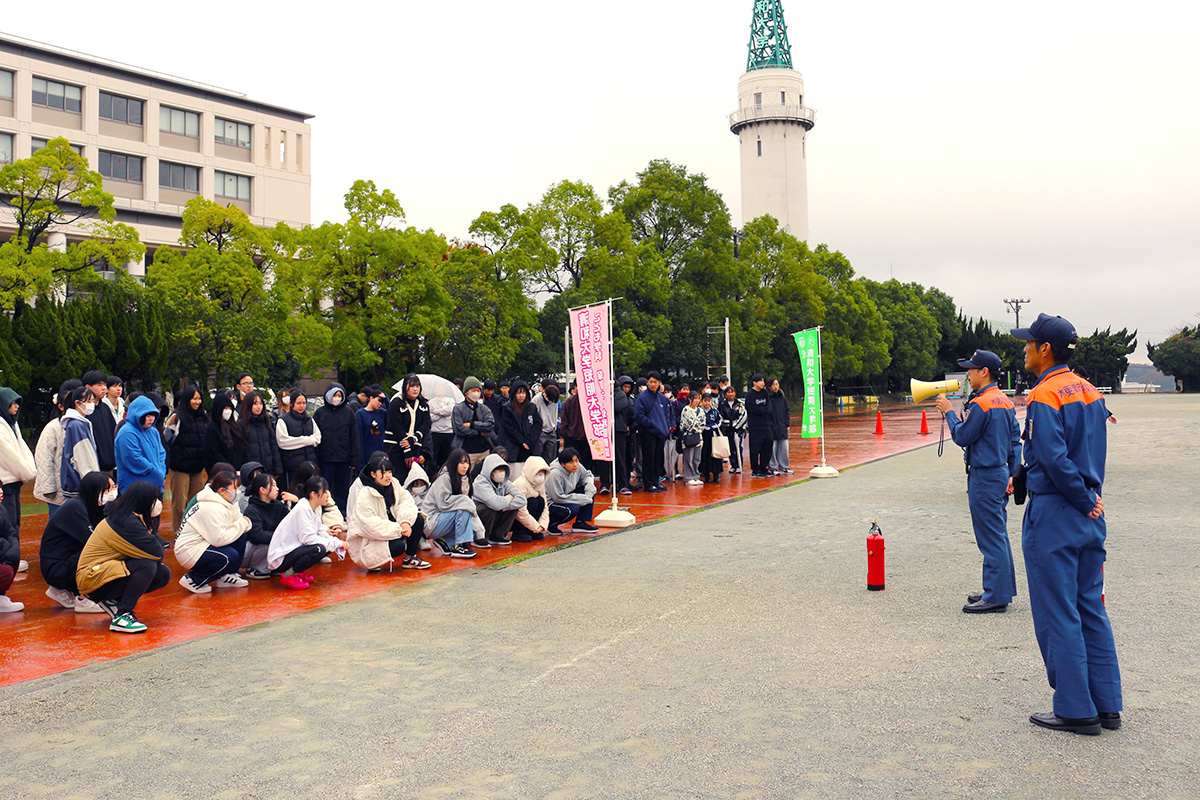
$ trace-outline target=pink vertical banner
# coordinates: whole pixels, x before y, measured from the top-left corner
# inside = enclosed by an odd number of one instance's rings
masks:
[[[612,405],[609,357],[609,305],[606,303],[569,311],[578,389],[584,425],[593,458],[602,461],[612,461],[612,436],[611,423]]]

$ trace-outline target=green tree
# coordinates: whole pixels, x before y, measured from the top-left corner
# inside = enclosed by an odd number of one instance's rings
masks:
[[[880,375],[889,364],[893,334],[862,279],[856,278],[849,260],[839,251],[832,251],[822,243],[812,253],[815,271],[829,282],[831,294],[826,301],[826,315],[822,332],[823,370],[827,378],[846,386],[866,386],[869,376]]]
[[[1097,386],[1107,386],[1118,392],[1128,367],[1128,357],[1137,347],[1137,331],[1129,332],[1126,328],[1114,333],[1109,327],[1102,333],[1097,328],[1091,336],[1080,338],[1071,361],[1071,366],[1082,366],[1087,370],[1090,382]]]
[[[422,362],[422,344],[428,339],[441,339],[450,322],[453,306],[443,281],[449,248],[445,238],[430,231],[399,227],[405,211],[390,190],[379,190],[372,181],[357,180],[344,197],[349,219],[343,224],[327,222],[316,228],[308,228],[296,235],[287,247],[297,254],[297,272],[292,280],[301,289],[294,300],[302,311],[303,333],[316,335],[317,319],[329,334],[327,358],[349,382],[395,380]]]
[[[251,224],[243,211],[232,206],[224,207],[204,198],[193,198],[184,209],[180,242],[189,249],[182,253],[171,248],[158,248],[146,279],[161,307],[169,344],[171,378],[187,379],[205,388],[211,378],[224,383],[243,370],[263,374],[279,355],[299,349],[289,326],[291,310],[286,295],[292,284],[271,273],[277,261],[270,233]],[[153,337],[151,330],[138,335]]]
[[[1148,356],[1155,367],[1165,374],[1172,375],[1177,381],[1181,381],[1183,391],[1188,392],[1200,391],[1200,325],[1193,327],[1183,327],[1159,344],[1147,344]]]
[[[101,174],[89,169],[87,160],[75,152],[64,138],[58,137],[31,156],[0,168],[0,195],[12,210],[16,232],[10,240],[0,245],[0,307],[16,310],[19,303],[75,284],[75,288],[88,288],[95,285],[97,268],[108,265],[120,272],[128,261],[141,259],[145,251],[132,227],[114,221],[113,196],[103,191]],[[70,245],[62,252],[49,250],[44,240],[49,233],[88,222],[82,226],[90,237],[80,243]]]
[[[923,302],[924,288],[917,284],[903,284],[893,279],[883,283],[867,280],[864,284],[894,336],[889,351],[890,363],[883,373],[890,391],[906,387],[910,378],[929,380],[934,377],[940,335],[937,321]]]

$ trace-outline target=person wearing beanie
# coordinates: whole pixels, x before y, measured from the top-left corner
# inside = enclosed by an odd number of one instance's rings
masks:
[[[453,449],[462,449],[467,453],[472,467],[484,459],[491,452],[495,426],[495,418],[488,406],[483,403],[483,386],[477,377],[470,376],[464,380],[463,388],[465,399],[455,407],[452,416],[452,426],[455,436],[452,445]]]

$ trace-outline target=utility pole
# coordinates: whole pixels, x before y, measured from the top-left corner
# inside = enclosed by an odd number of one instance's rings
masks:
[[[1016,298],[1014,299],[1004,299],[1004,303],[1006,304],[1008,313],[1014,313],[1016,320],[1015,328],[1020,328],[1020,311],[1023,306],[1031,302],[1029,298]]]

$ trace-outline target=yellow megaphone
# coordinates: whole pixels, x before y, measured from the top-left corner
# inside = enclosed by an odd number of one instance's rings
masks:
[[[952,379],[936,382],[929,382],[910,379],[910,391],[915,404],[937,395],[957,392],[962,388],[959,380]]]

